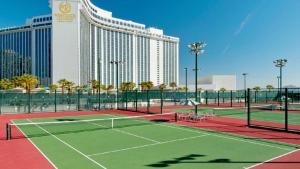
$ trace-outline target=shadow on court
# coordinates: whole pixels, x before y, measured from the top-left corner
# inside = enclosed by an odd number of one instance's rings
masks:
[[[147,165],[148,167],[159,168],[163,168],[170,167],[173,165],[182,164],[186,164],[190,163],[190,164],[194,163],[195,164],[197,163],[202,164],[206,163],[207,164],[211,163],[212,164],[219,164],[217,163],[226,164],[256,164],[264,162],[262,161],[246,161],[248,160],[242,161],[233,161],[229,159],[225,158],[220,158],[207,161],[194,161],[200,157],[204,157],[207,155],[193,154],[189,154],[191,155],[182,156],[184,157],[175,158],[172,160],[168,160],[162,161],[152,164]],[[300,161],[269,161],[271,162],[266,162],[266,164],[295,164],[300,165]]]

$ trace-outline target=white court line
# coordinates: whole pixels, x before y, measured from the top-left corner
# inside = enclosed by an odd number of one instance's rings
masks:
[[[286,156],[295,152],[299,151],[300,149],[295,149],[297,150],[294,150],[279,156],[277,156],[273,158],[260,163],[253,165],[249,167],[243,168],[246,169],[250,169],[261,165],[272,161],[279,158]]]
[[[56,167],[56,165],[42,152],[33,142],[27,135],[28,134],[26,134],[19,128],[20,127],[16,125],[17,129],[27,138],[30,142],[42,155],[55,169],[58,169],[58,167]],[[11,122],[14,124],[17,124],[13,122]]]
[[[125,134],[139,138],[149,141],[156,143],[160,143],[161,142],[152,139],[141,136],[128,132],[127,132],[120,130],[116,129],[112,129],[112,130]],[[98,126],[103,127],[108,127],[106,126],[100,125],[95,123],[89,122],[88,123]]]
[[[283,148],[266,144],[250,141],[241,139],[228,137],[210,133],[209,135],[221,138],[232,140],[243,142],[244,142],[257,145],[268,147],[284,150],[289,151],[293,150],[294,149]],[[177,123],[175,127],[175,125],[170,123],[171,124],[166,125],[162,124],[158,124],[154,123],[153,125],[155,125],[167,127],[182,130],[197,133],[203,134],[208,132],[209,131],[215,132],[216,131],[206,129],[207,131],[204,130],[204,132],[197,131],[196,132],[197,128],[193,128],[189,126],[185,125],[178,125]],[[182,127],[188,127],[193,129],[193,130],[185,128]],[[138,121],[140,120],[135,120]],[[112,116],[114,116],[113,114]],[[233,133],[232,135],[234,135]]]
[[[227,139],[238,141],[254,144],[262,146],[274,148],[283,150],[290,151],[294,149],[283,148],[279,147],[266,144],[250,141],[234,138],[223,136],[215,134],[209,134],[212,136],[218,137],[222,138]],[[182,127],[191,127],[189,126],[183,125],[179,125],[177,126],[182,126],[180,127],[178,127],[169,125],[157,124],[158,125],[164,126],[167,127],[176,128],[182,130],[198,133],[200,132],[189,129],[183,128]],[[211,130],[207,130],[209,131],[216,132],[212,130]],[[197,128],[192,128],[195,129]]]
[[[53,137],[68,147],[72,149],[78,153],[94,163],[104,169],[108,169],[102,165],[88,156],[83,153],[72,146],[59,138],[48,131],[40,126],[35,124],[35,126],[36,126]],[[32,123],[34,123],[31,120],[27,119],[27,121],[28,121]]]
[[[95,156],[107,154],[118,152],[129,150],[142,148],[147,147],[159,145],[170,143],[182,141],[194,139],[207,136],[209,135],[200,135],[198,136],[190,137],[179,139],[171,140],[163,142],[156,143],[152,144],[142,145],[143,146],[138,146],[127,148],[116,150],[110,151],[99,153],[88,155],[89,156]]]

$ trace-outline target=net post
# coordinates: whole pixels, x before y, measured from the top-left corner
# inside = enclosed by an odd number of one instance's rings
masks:
[[[6,126],[6,138],[7,140],[11,140],[11,127],[9,123],[7,123]]]
[[[57,112],[57,89],[55,89],[54,94],[54,104],[55,112]]]
[[[288,90],[289,89],[285,88],[285,130],[288,131]]]
[[[250,123],[251,121],[250,117],[251,119],[250,115],[251,111],[250,106],[250,88],[248,88],[247,91],[247,96],[246,94],[247,98],[247,125],[249,128],[251,124]]]

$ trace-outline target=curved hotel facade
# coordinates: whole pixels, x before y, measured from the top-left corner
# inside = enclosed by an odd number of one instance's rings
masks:
[[[79,85],[82,84],[87,84],[94,79],[100,79],[101,83],[105,85],[112,85],[116,86],[116,75],[117,65],[119,70],[118,73],[119,82],[127,82],[131,81],[138,84],[144,81],[152,81],[155,86],[163,83],[168,84],[175,81],[178,85],[179,79],[178,69],[179,65],[179,38],[164,35],[162,30],[154,28],[148,28],[144,25],[130,21],[114,18],[111,12],[106,11],[95,6],[88,0],[51,0],[49,3],[52,10],[52,15],[35,17],[26,21],[26,26],[4,29],[0,29],[0,78],[9,78],[26,73],[30,73],[36,75],[40,80],[42,85],[48,85],[64,78],[72,81]],[[121,62],[118,64],[111,64],[111,60]]]

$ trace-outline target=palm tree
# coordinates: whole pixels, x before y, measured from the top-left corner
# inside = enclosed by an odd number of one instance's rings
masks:
[[[177,83],[175,82],[171,82],[169,86],[174,90],[177,86]]]
[[[128,82],[128,90],[134,90],[136,88],[136,84],[132,82]]]
[[[99,81],[95,80],[93,80],[89,83],[91,83],[91,86],[93,90],[93,94],[95,94],[95,90],[99,89],[99,85],[100,85]]]
[[[147,90],[151,90],[154,86],[152,81],[148,81],[146,87],[147,85]]]
[[[4,79],[0,80],[0,89],[4,90],[8,90],[13,88],[13,83],[8,79]]]
[[[258,92],[262,89],[258,86],[257,86],[253,88],[256,92]]]
[[[65,86],[68,91],[68,93],[72,93],[71,92],[75,85],[76,84],[70,81],[68,81],[65,85]]]
[[[54,84],[53,84],[52,84],[48,86],[51,92],[55,91],[56,89],[57,91],[58,85]]]
[[[62,94],[64,94],[64,91],[66,86],[69,82],[69,81],[65,79],[62,79],[58,81],[58,83],[62,90]]]
[[[160,90],[162,91],[166,89],[167,87],[167,85],[165,84],[160,84],[159,87]]]
[[[275,88],[271,85],[267,85],[266,88],[270,91]]]
[[[22,87],[20,86],[22,85],[20,79],[21,81],[20,77],[21,78],[20,76],[17,76],[12,78],[12,83],[14,88],[18,87]]]
[[[141,90],[146,90],[147,88],[147,82],[145,81],[146,82],[141,82],[140,86],[141,84]]]
[[[27,74],[25,74],[19,78],[19,83],[20,81],[21,87],[22,87],[27,91],[25,92],[30,93],[31,89],[35,88],[37,86],[39,82],[36,76],[31,75]]]
[[[115,88],[114,87],[113,85],[108,85],[110,86],[107,86],[105,90],[107,91],[107,93]]]
[[[224,93],[226,90],[226,88],[221,88],[220,91]]]

